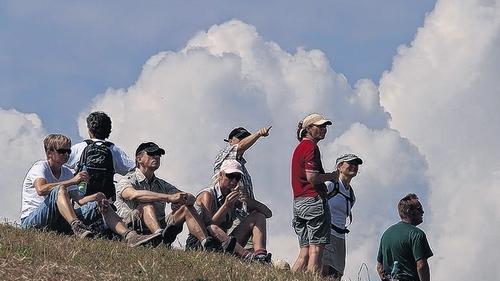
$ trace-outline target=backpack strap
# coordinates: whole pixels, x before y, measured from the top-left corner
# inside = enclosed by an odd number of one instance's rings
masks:
[[[90,144],[94,143],[94,141],[90,139],[85,139],[84,141],[87,145],[82,152],[80,156],[80,158],[76,166],[75,173],[76,174],[81,171],[82,171],[83,167],[86,162],[87,159],[86,154],[87,154],[86,152]]]
[[[333,190],[327,194],[327,198],[328,200],[335,196],[339,194],[343,196],[346,200],[346,206],[347,214],[349,218],[349,223],[346,227],[350,225],[351,224],[353,219],[352,217],[352,213],[349,207],[352,207],[353,204],[355,199],[354,194],[352,187],[349,188],[349,197],[344,194],[341,191],[340,193],[339,182],[335,180]],[[347,233],[349,233],[349,230],[347,228],[343,229],[343,230],[337,227],[335,227],[332,223],[332,229],[333,229],[337,232],[342,234]]]
[[[349,197],[343,196],[345,197],[347,201],[345,202],[349,201],[350,205],[351,209],[352,208],[355,198],[354,192],[352,186],[350,186],[349,191]],[[349,207],[349,224],[346,226],[348,226],[352,223],[353,219],[352,213]]]

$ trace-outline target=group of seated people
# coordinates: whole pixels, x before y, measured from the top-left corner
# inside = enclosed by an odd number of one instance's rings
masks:
[[[251,261],[270,263],[272,255],[266,251],[266,219],[272,216],[272,210],[254,198],[252,187],[246,187],[244,178],[249,177],[237,145],[231,143],[241,137],[242,128],[234,129],[229,136],[229,145],[216,160],[212,183],[195,196],[180,190],[166,181],[156,176],[155,172],[160,166],[165,150],[153,142],[140,143],[135,152],[135,161],[128,157],[120,148],[106,140],[111,132],[111,119],[103,112],[96,111],[87,116],[89,139],[72,146],[69,138],[60,134],[50,134],[43,141],[46,159],[35,162],[28,172],[23,183],[21,225],[23,229],[45,229],[74,235],[80,238],[89,238],[111,232],[119,236],[131,247],[142,245],[163,245],[170,247],[186,223],[189,234],[186,244],[186,249],[223,252]],[[112,181],[115,173],[123,175],[116,184]],[[261,136],[265,135],[268,131],[257,134],[250,146]],[[171,211],[166,208],[167,202],[171,204]],[[245,130],[245,137],[251,134]]]

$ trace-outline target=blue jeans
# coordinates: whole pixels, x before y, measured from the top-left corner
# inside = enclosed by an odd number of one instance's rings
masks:
[[[58,185],[57,187],[53,188],[40,205],[26,217],[21,220],[21,228],[24,229],[32,228],[39,229],[46,229],[64,233],[71,234],[72,232],[70,225],[62,216],[59,211],[57,204],[57,199],[60,188]],[[101,216],[100,212],[98,208],[97,202],[90,202],[74,210],[76,215],[86,226],[98,220]]]

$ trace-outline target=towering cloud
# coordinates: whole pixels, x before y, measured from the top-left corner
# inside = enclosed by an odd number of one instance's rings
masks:
[[[500,258],[500,253],[496,250],[500,229],[497,223],[500,219],[500,209],[497,199],[500,195],[500,149],[498,142],[500,135],[500,117],[498,110],[500,103],[500,82],[498,78],[498,66],[500,62],[500,6],[498,1],[481,1],[469,0],[460,2],[443,0],[438,2],[433,13],[428,16],[424,27],[419,31],[410,47],[401,47],[394,61],[392,70],[384,75],[380,84],[382,103],[392,116],[391,127],[399,131],[417,145],[428,161],[431,193],[427,218],[432,223],[427,227],[436,256],[432,260],[434,280],[493,280],[498,274],[494,272],[496,263]]]
[[[44,137],[44,132],[41,121],[36,114],[27,114],[21,113],[15,110],[5,110],[0,108],[0,145],[0,155],[2,155],[2,161],[0,161],[0,175],[2,175],[2,181],[0,189],[2,196],[0,196],[0,217],[9,221],[13,221],[17,220],[20,214],[21,207],[21,190],[23,178],[31,165],[36,160],[44,158],[42,140]]]

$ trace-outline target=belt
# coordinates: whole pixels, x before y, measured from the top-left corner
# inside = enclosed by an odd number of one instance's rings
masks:
[[[346,228],[343,229],[338,227],[333,224],[331,224],[331,228],[335,231],[340,234],[345,234],[351,232]]]

